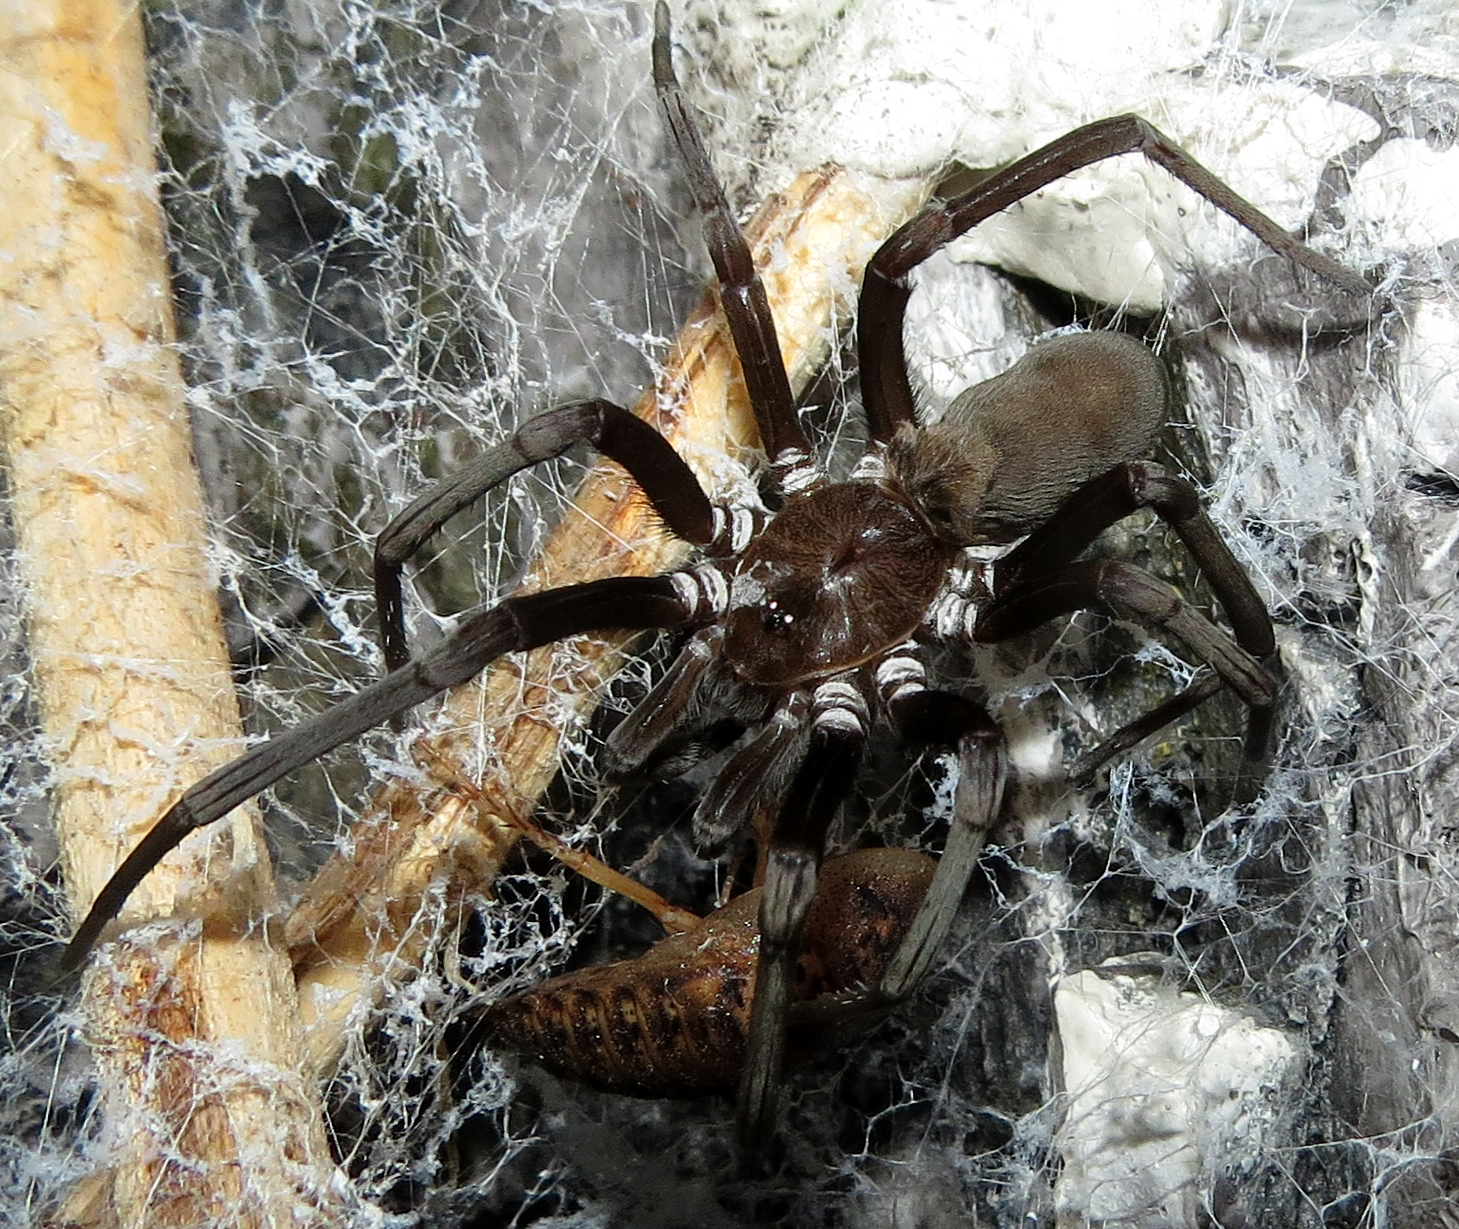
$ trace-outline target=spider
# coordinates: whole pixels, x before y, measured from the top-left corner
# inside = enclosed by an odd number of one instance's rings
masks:
[[[1185,481],[1146,458],[1170,410],[1171,386],[1163,363],[1139,342],[1113,332],[1065,335],[1036,346],[1006,373],[963,392],[935,425],[918,427],[901,338],[911,270],[981,221],[1077,168],[1121,153],[1142,152],[1289,259],[1353,294],[1368,294],[1368,282],[1290,236],[1140,117],[1125,114],[1070,131],[948,201],[933,201],[882,245],[867,268],[860,293],[856,340],[869,441],[849,480],[830,481],[817,463],[796,412],[763,286],[673,71],[667,5],[655,8],[653,74],[657,96],[703,219],[723,307],[765,449],[777,510],[715,507],[685,463],[652,427],[605,400],[566,404],[528,421],[507,441],[421,496],[387,527],[376,544],[376,585],[388,675],[299,727],[265,741],[187,790],[138,844],[98,895],[63,959],[78,966],[140,879],[193,829],[212,822],[294,770],[476,674],[497,657],[592,631],[667,631],[687,636],[675,662],[607,742],[609,771],[680,770],[731,731],[751,731],[698,803],[695,837],[711,849],[763,818],[768,831],[754,986],[738,1110],[739,1141],[752,1150],[773,1135],[794,977],[828,829],[854,778],[874,715],[883,714],[913,751],[952,754],[959,776],[949,837],[929,888],[881,979],[878,993],[893,999],[918,982],[935,958],[1002,797],[1006,760],[998,727],[976,702],[929,685],[919,646],[936,638],[996,644],[1081,608],[1102,607],[1179,639],[1202,665],[1182,691],[1121,729],[1075,767],[1087,771],[1227,688],[1248,707],[1240,792],[1250,798],[1264,775],[1276,688],[1273,627],[1261,600]],[[703,550],[698,567],[655,577],[615,577],[514,597],[467,615],[441,645],[410,661],[402,622],[402,566],[450,516],[513,474],[581,443],[590,444],[628,471],[670,532]],[[1231,630],[1218,628],[1167,586],[1124,561],[1076,561],[1105,528],[1143,508],[1170,524],[1206,576]],[[986,578],[966,548],[1015,543]]]

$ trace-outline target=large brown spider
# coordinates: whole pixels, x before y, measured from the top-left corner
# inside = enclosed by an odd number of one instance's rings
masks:
[[[869,443],[850,480],[832,483],[817,464],[798,419],[763,287],[672,71],[667,6],[657,4],[653,48],[655,87],[705,223],[720,294],[767,456],[778,508],[716,507],[670,445],[647,424],[604,400],[568,404],[538,416],[459,474],[432,487],[388,526],[377,543],[375,575],[389,675],[303,725],[266,741],[185,791],[106,883],[68,948],[66,964],[79,964],[142,877],[181,840],[306,763],[476,674],[497,657],[595,630],[665,630],[688,635],[675,664],[608,740],[609,769],[619,773],[684,766],[728,727],[754,731],[700,800],[694,826],[701,843],[718,847],[763,811],[770,816],[753,1002],[739,1100],[739,1138],[751,1147],[773,1134],[793,976],[828,829],[854,778],[875,709],[918,751],[952,752],[959,768],[953,825],[932,883],[880,981],[862,997],[895,1002],[926,973],[937,954],[1002,796],[1005,766],[1001,735],[986,711],[966,697],[928,687],[918,643],[936,639],[998,643],[1079,608],[1104,607],[1180,639],[1204,666],[1192,683],[1085,757],[1085,768],[1125,748],[1228,687],[1249,707],[1241,786],[1248,796],[1259,784],[1271,735],[1273,630],[1264,605],[1184,480],[1145,460],[1171,408],[1165,366],[1139,342],[1115,333],[1068,334],[1038,346],[1006,373],[962,393],[936,425],[918,428],[901,342],[910,271],[974,225],[1078,167],[1138,150],[1290,259],[1352,293],[1368,293],[1366,281],[1297,241],[1136,115],[1118,116],[1074,130],[947,202],[933,201],[885,242],[867,268],[859,299],[858,348]],[[662,576],[609,578],[513,598],[469,615],[437,649],[408,661],[401,609],[401,567],[451,515],[516,472],[586,441],[626,468],[672,533],[704,549],[699,567]],[[1219,629],[1165,585],[1126,562],[1074,562],[1106,527],[1145,507],[1172,525],[1209,581],[1232,631]],[[964,548],[1015,542],[986,582]]]

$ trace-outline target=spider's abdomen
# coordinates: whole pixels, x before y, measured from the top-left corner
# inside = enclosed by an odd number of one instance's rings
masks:
[[[757,917],[761,892],[757,889],[741,895],[688,931],[665,939],[639,957],[568,973],[489,1008],[482,1023],[493,1041],[556,1073],[604,1090],[641,1096],[689,1096],[734,1087],[744,1063],[759,941]],[[817,897],[807,919],[794,997],[800,1001],[877,985],[908,929],[932,878],[935,863],[918,852],[902,849],[863,850],[831,860],[822,867]]]
[[[1039,343],[1005,373],[962,392],[937,423],[918,430],[903,429],[890,444],[887,464],[903,489],[916,501],[944,539],[962,545],[1009,542],[1037,528],[1081,485],[1120,464],[1148,457],[1169,414],[1169,374],[1163,362],[1141,342],[1118,332],[1065,334]]]
[[[732,585],[723,657],[741,679],[758,685],[789,686],[847,670],[904,641],[914,632],[942,582],[950,552],[933,538],[926,522],[901,498],[873,483],[851,482],[823,487],[792,499],[740,557]]]

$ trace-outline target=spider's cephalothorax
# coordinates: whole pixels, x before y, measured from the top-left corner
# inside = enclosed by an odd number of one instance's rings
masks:
[[[949,550],[932,536],[929,524],[908,501],[880,484],[858,482],[819,487],[793,497],[736,561],[730,585],[723,652],[726,663],[743,681],[786,688],[836,674],[863,664],[913,634],[946,572]]]
[[[1148,453],[1166,419],[1168,382],[1162,363],[1140,343],[1114,332],[1059,337],[1035,348],[1009,371],[962,394],[936,426],[920,429],[904,423],[889,444],[885,466],[878,449],[863,459],[861,480],[827,486],[818,477],[807,492],[794,495],[735,562],[725,623],[724,659],[739,678],[782,688],[861,666],[914,634],[943,586],[957,548],[1012,541],[1044,523],[1071,492],[1118,463]],[[1030,432],[1057,432],[1057,446],[1036,450],[1028,446]]]
[[[1266,758],[1274,691],[1272,626],[1263,605],[1186,482],[1145,458],[1168,412],[1169,385],[1161,363],[1136,341],[1112,334],[1066,334],[1036,347],[1007,373],[963,393],[937,425],[918,428],[901,342],[910,270],[982,220],[1076,168],[1120,153],[1142,152],[1289,258],[1352,293],[1367,293],[1367,282],[1292,238],[1139,117],[1121,116],[1082,127],[986,178],[957,199],[932,202],[884,243],[868,266],[859,298],[858,349],[869,446],[851,481],[831,484],[816,469],[794,405],[763,286],[672,71],[667,8],[658,4],[653,49],[655,87],[706,226],[727,321],[782,503],[771,520],[742,508],[717,510],[675,450],[647,424],[606,401],[575,402],[536,417],[460,473],[423,494],[386,528],[377,545],[375,575],[389,675],[296,729],[273,737],[193,786],[165,813],[100,892],[67,951],[77,965],[142,877],[179,841],[304,764],[476,674],[497,657],[589,631],[663,629],[689,634],[674,665],[609,740],[612,770],[683,764],[725,721],[750,733],[704,794],[695,821],[700,840],[711,846],[767,816],[769,834],[739,1106],[740,1139],[752,1147],[772,1135],[795,971],[827,831],[853,780],[874,712],[880,711],[912,750],[951,756],[958,775],[948,841],[927,892],[864,1001],[896,1002],[932,965],[1002,796],[1005,765],[1001,736],[986,711],[961,695],[929,687],[918,646],[930,637],[995,644],[1079,608],[1102,606],[1182,641],[1202,665],[1191,684],[1084,758],[1084,769],[1133,744],[1227,687],[1248,706],[1243,788],[1254,791]],[[517,597],[468,615],[441,645],[409,661],[401,612],[401,566],[451,515],[514,473],[580,443],[589,443],[627,469],[672,533],[707,550],[700,568],[664,576],[610,578]],[[1174,528],[1207,578],[1231,628],[1223,631],[1142,570],[1118,561],[1076,562],[1104,528],[1140,509],[1151,509]],[[963,548],[1022,540],[996,562],[990,588],[968,583]]]

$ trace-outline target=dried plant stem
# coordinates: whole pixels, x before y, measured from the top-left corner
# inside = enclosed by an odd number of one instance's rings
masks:
[[[56,768],[54,794],[66,880],[76,909],[83,911],[119,859],[176,793],[178,772],[194,778],[234,753],[241,733],[205,549],[204,518],[175,348],[152,151],[139,10],[135,4],[71,0],[6,5],[1,91],[9,189],[0,224],[8,283],[0,291],[0,372],[15,532],[27,596],[34,681]],[[336,1222],[328,1194],[333,1173],[313,1086],[297,1069],[301,1030],[288,963],[245,923],[273,900],[272,876],[250,812],[218,834],[193,839],[155,871],[127,909],[129,920],[199,910],[205,869],[224,872],[231,898],[209,916],[206,936],[180,943],[165,933],[119,947],[87,977],[84,1007],[88,1038],[98,1064],[117,1167],[79,1193],[62,1218],[134,1226],[265,1225]]]

